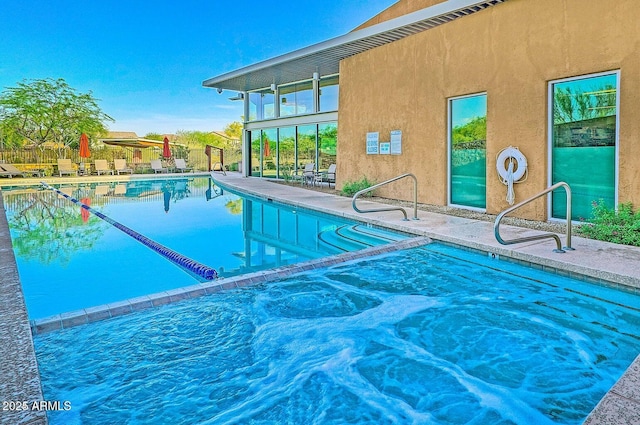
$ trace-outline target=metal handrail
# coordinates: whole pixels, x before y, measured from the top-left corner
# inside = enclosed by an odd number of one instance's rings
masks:
[[[217,162],[213,165],[212,170],[213,171],[221,171],[223,175],[227,176],[226,175],[226,173],[224,167],[225,166],[221,163],[223,162]],[[217,170],[215,169],[219,164],[220,168],[221,169]]]
[[[567,250],[575,250],[571,246],[571,214],[571,190],[568,184],[564,182],[559,182],[549,187],[540,193],[517,204],[505,210],[498,215],[494,223],[494,231],[495,237],[500,244],[506,245],[537,240],[548,238],[552,238],[556,241],[557,247],[553,252],[563,253]],[[566,246],[563,248],[559,237],[553,233],[545,233],[540,235],[518,238],[506,241],[501,238],[499,231],[500,222],[504,216],[518,208],[529,203],[534,200],[560,187],[562,187],[566,190],[567,198],[566,213],[567,217]]]
[[[356,202],[357,198],[361,195],[369,192],[373,190],[382,186],[401,179],[407,177],[412,177],[414,181],[414,197],[414,215],[413,220],[419,220],[417,216],[417,179],[414,174],[409,173],[404,174],[383,182],[359,191],[353,196],[352,201],[352,205],[354,210],[359,213],[365,213],[389,211],[393,211],[398,210],[402,211],[404,217],[403,221],[408,221],[407,214],[405,209],[401,207],[390,207],[373,209],[365,210],[361,210],[357,207]]]

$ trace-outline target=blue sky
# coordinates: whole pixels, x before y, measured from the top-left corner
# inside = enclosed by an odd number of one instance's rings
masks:
[[[179,1],[157,0],[7,0],[0,2],[0,91],[13,86],[24,79],[61,78],[79,92],[92,92],[103,111],[115,119],[109,126],[113,131],[136,131],[140,136],[150,132],[173,133],[179,130],[220,130],[231,121],[239,121],[242,114],[241,102],[232,102],[227,99],[235,93],[225,92],[220,96],[215,90],[203,88],[202,82],[211,77],[344,34],[393,4],[396,0],[309,1],[185,0]]]

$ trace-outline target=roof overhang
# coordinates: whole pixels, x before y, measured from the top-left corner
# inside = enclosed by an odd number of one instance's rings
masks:
[[[108,145],[123,147],[138,148],[145,148],[152,147],[163,148],[163,141],[159,141],[141,138],[131,139],[103,139],[98,140]]]
[[[338,74],[340,61],[346,58],[427,30],[465,16],[478,12],[508,0],[449,0],[414,12],[313,45],[208,79],[202,83],[204,87],[240,91],[249,91],[267,87],[274,83],[278,85],[296,81],[310,79],[314,72],[324,75]]]

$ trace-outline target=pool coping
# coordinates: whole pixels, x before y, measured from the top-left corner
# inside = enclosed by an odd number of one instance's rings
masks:
[[[48,421],[45,410],[32,409],[34,402],[36,407],[40,406],[40,402],[44,401],[39,373],[27,311],[10,235],[1,190],[0,193],[0,274],[2,278],[0,285],[0,359],[0,400],[3,404],[0,408],[0,424],[14,424],[47,425]],[[4,402],[11,403],[5,406]]]

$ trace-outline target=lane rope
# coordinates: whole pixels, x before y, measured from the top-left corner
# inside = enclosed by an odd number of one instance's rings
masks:
[[[53,191],[88,211],[122,231],[176,264],[182,267],[190,272],[207,280],[212,280],[218,277],[216,270],[189,258],[160,244],[116,221],[67,194],[51,186],[44,182],[40,182],[44,187]]]

